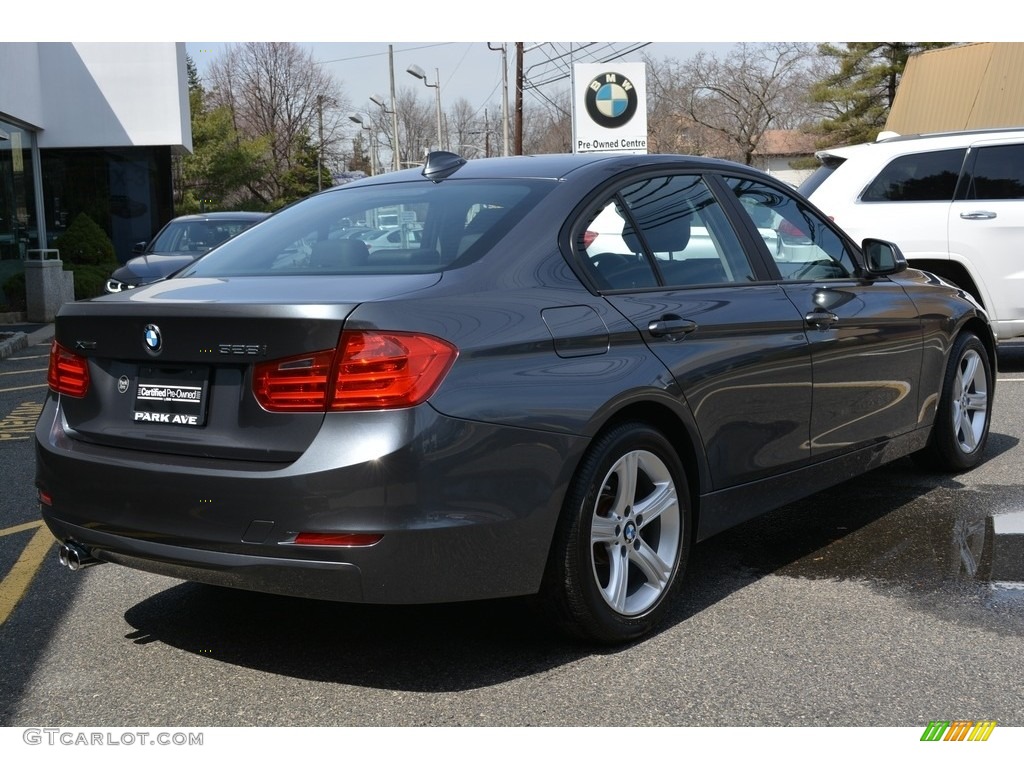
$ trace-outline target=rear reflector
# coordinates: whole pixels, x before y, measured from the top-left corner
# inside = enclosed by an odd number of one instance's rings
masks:
[[[377,543],[383,538],[383,534],[351,533],[328,533],[302,532],[297,535],[294,544],[301,545],[347,547],[360,547],[371,546]]]
[[[423,402],[435,391],[457,356],[457,348],[432,336],[401,332],[347,331],[342,333],[337,349],[256,364],[254,371],[253,390],[257,400],[267,411],[312,412],[381,409],[413,406]]]
[[[88,391],[90,381],[89,377],[88,362],[85,358],[70,351],[63,347],[54,340],[51,345],[47,380],[49,388],[56,393],[75,398],[83,398]]]
[[[38,491],[38,499],[41,504],[48,506],[52,506],[52,496],[48,493],[40,489]]]

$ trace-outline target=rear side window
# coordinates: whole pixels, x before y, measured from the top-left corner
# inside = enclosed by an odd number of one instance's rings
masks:
[[[965,154],[965,148],[930,152],[925,152],[906,155],[893,159],[866,188],[861,196],[861,202],[941,201],[948,202],[952,200]]]
[[[595,211],[577,238],[581,261],[599,287],[608,290],[628,290],[659,287],[681,287],[751,281],[753,271],[744,251],[714,196],[700,175],[673,175],[649,178],[626,186]]]
[[[967,187],[966,200],[1001,200],[1024,199],[1024,145],[1008,145],[975,148],[976,157],[972,174]]]

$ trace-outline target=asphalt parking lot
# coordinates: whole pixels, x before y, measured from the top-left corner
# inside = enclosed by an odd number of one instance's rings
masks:
[[[105,564],[76,574],[58,566],[52,539],[38,521],[30,431],[45,392],[46,340],[38,340],[0,362],[0,461],[3,467],[0,523],[0,725],[331,726],[915,726],[937,719],[994,719],[1002,726],[1024,726],[1024,585],[1014,529],[1024,504],[1019,472],[1024,428],[1024,344],[1003,344],[992,433],[986,462],[973,472],[953,477],[926,474],[905,460],[728,531],[696,547],[684,591],[663,630],[633,646],[612,651],[572,645],[550,631],[525,599],[424,607],[352,606],[238,592],[191,584]]]

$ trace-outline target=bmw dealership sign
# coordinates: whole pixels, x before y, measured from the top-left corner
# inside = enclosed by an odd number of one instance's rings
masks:
[[[574,64],[573,135],[573,150],[577,153],[609,152],[616,153],[647,154],[647,130],[645,68],[643,63],[616,63]]]

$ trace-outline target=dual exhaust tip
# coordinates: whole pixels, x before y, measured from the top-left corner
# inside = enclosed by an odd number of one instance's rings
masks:
[[[61,565],[66,567],[73,571],[78,571],[84,568],[99,564],[103,561],[93,557],[88,549],[72,542],[68,542],[61,545],[58,552]]]

